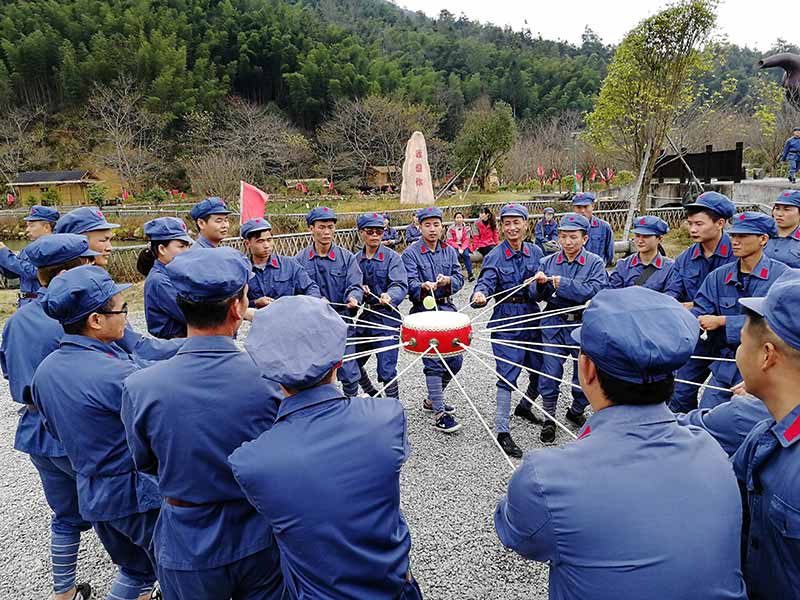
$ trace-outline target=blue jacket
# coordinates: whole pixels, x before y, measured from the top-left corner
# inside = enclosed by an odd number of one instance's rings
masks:
[[[229,457],[233,471],[246,496],[271,524],[281,553],[281,565],[290,597],[321,600],[352,598],[376,600],[397,598],[404,584],[409,565],[410,533],[400,509],[400,470],[409,453],[405,412],[399,401],[389,398],[344,398],[335,385],[320,385],[282,400],[274,427],[254,440],[243,445]]]
[[[144,289],[144,304],[146,321],[149,333],[158,338],[167,339],[187,337],[187,329],[185,318],[176,301],[177,292],[172,284],[164,264],[156,260],[146,279]]]
[[[251,306],[255,306],[255,301],[260,298],[265,297],[276,299],[284,296],[305,295],[320,298],[320,289],[312,280],[305,268],[294,258],[285,256],[280,256],[273,254],[263,266],[253,266],[254,275],[249,281],[248,298]]]
[[[478,279],[473,294],[480,291],[487,297],[518,286],[527,279],[534,276],[538,270],[543,254],[541,249],[533,244],[524,242],[520,251],[514,251],[505,239],[484,257]],[[529,285],[513,293],[514,298],[527,299],[526,303],[501,302],[495,305],[492,314],[492,320],[519,315],[525,315],[539,312],[539,307]],[[492,336],[509,339],[519,339],[530,337],[523,331],[502,333],[493,333]],[[500,321],[496,325],[507,325],[513,321]],[[502,293],[495,297],[495,302],[506,295]],[[521,326],[534,326],[538,323],[529,323]],[[486,327],[491,327],[496,324],[490,321]]]
[[[675,414],[679,424],[696,426],[705,430],[715,438],[722,448],[729,456],[733,455],[756,424],[765,419],[770,418],[770,414],[763,402],[752,396],[733,396],[731,400],[718,405],[710,409],[706,408],[698,408],[686,413]]]
[[[752,273],[739,281],[738,269],[739,261],[727,264],[715,270],[708,276],[695,297],[692,312],[695,316],[708,315],[726,316],[726,325],[708,333],[708,347],[711,355],[726,358],[734,358],[736,350],[740,343],[740,335],[746,319],[738,302],[740,298],[766,296],[768,290],[777,278],[789,268],[784,264],[763,256]],[[732,385],[740,380],[735,362],[711,362],[710,368],[719,382]]]
[[[137,472],[128,446],[120,413],[123,380],[138,368],[132,358],[114,346],[85,336],[67,334],[62,337],[60,348],[44,359],[37,369],[32,382],[33,402],[42,414],[47,428],[55,438],[61,441],[76,473],[79,508],[82,517],[91,522],[110,521],[157,508],[160,504],[157,481],[153,477]]]
[[[24,247],[16,256],[9,248],[2,248],[0,251],[0,269],[6,277],[13,278],[19,278],[19,289],[21,294],[30,294],[39,293],[41,287],[38,279],[36,267],[28,260]],[[33,300],[33,298],[20,298],[19,307]]]
[[[396,229],[391,227],[385,228],[382,235],[382,242],[394,242],[395,244],[399,243],[399,235]]]
[[[347,250],[337,245],[332,245],[327,256],[320,256],[316,253],[313,244],[297,254],[296,259],[307,271],[312,281],[317,284],[321,296],[331,302],[338,303],[346,303],[350,297],[355,298],[360,304],[363,300],[363,276],[354,255]],[[346,311],[341,307],[334,307],[340,314]]]
[[[676,276],[668,293],[681,302],[692,302],[709,273],[722,266],[737,260],[732,252],[730,239],[727,234],[723,233],[715,251],[708,259],[704,255],[701,244],[695,243],[679,255],[675,260]]]
[[[397,252],[380,245],[371,259],[367,258],[363,249],[357,252],[355,256],[363,275],[363,283],[368,286],[372,294],[365,294],[364,299],[365,304],[374,311],[385,311],[389,315],[397,319],[396,313],[387,307],[382,307],[374,297],[386,293],[391,297],[392,305],[398,307],[408,295],[408,280],[406,270],[401,257]],[[386,319],[365,310],[360,317],[363,321],[384,323],[393,327],[397,326],[396,320]],[[364,336],[371,337],[382,332],[372,329],[364,332]]]
[[[797,598],[800,587],[800,443],[800,406],[796,408],[777,424],[772,417],[757,424],[733,457],[734,471],[746,490],[749,521],[744,569],[750,600],[764,600]]]
[[[191,337],[174,357],[133,373],[125,380],[122,401],[122,415],[134,462],[139,470],[158,476],[160,495],[202,505],[192,510],[163,503],[154,536],[157,563],[164,568],[183,570],[211,569],[228,564],[269,547],[273,541],[270,527],[248,502],[234,478],[227,460],[229,454],[244,442],[254,439],[272,426],[282,394],[278,386],[264,378],[249,355],[239,350],[232,337],[215,336],[211,337]]]
[[[558,241],[558,224],[555,218],[548,223],[543,218],[536,222],[534,229],[535,237],[535,242],[540,245],[541,245],[548,241]]]
[[[22,404],[31,403],[30,385],[37,367],[49,354],[58,349],[59,341],[64,333],[61,325],[55,320],[45,315],[40,298],[23,306],[6,321],[0,343],[0,366],[8,382],[12,400]],[[33,455],[56,457],[67,456],[63,446],[46,430],[41,415],[38,411],[22,408],[14,442],[14,449]]]
[[[402,257],[408,277],[409,297],[413,305],[411,313],[425,310],[422,304],[423,298],[421,284],[427,281],[435,281],[439,274],[451,277],[451,282],[449,286],[438,288],[433,292],[438,302],[443,302],[454,308],[452,300],[445,301],[460,290],[464,284],[464,279],[458,259],[458,255],[455,249],[441,242],[437,242],[436,250],[430,251],[423,240],[419,240],[404,250]],[[428,291],[423,295],[429,295]]]
[[[214,248],[219,247],[214,244],[204,236],[200,234],[198,234],[195,242],[192,247],[205,248]]]
[[[508,494],[499,501],[494,517],[496,533],[503,544],[528,559],[549,562],[550,600],[594,599],[689,600],[746,599],[740,564],[741,503],[737,484],[726,456],[708,434],[694,427],[680,427],[664,404],[645,406],[611,406],[592,415],[584,427],[578,441],[556,448],[528,452],[509,483]]]
[[[572,262],[568,261],[563,251],[546,256],[541,259],[539,269],[549,276],[561,275],[560,285],[557,291],[551,282],[543,284],[533,284],[536,299],[548,302],[548,308],[564,308],[581,304],[592,298],[602,289],[608,287],[608,279],[603,259],[583,248]]]
[[[406,227],[405,238],[405,242],[407,246],[408,246],[422,238],[420,229],[412,223]]]
[[[606,266],[610,265],[613,261],[615,253],[614,244],[614,236],[613,231],[609,223],[602,219],[593,216],[590,220],[590,228],[587,233],[589,238],[586,244],[586,250],[600,256]]]
[[[657,271],[648,278],[643,287],[671,295],[676,293],[676,286],[675,281],[677,274],[673,260],[663,256],[659,252],[651,263]],[[619,260],[615,266],[615,270],[610,273],[609,278],[610,288],[621,288],[633,286],[646,267],[641,261],[638,253]]]
[[[800,154],[800,138],[793,136],[786,140],[781,156],[780,160],[784,161],[792,155],[796,156]]]
[[[800,268],[800,226],[793,233],[785,237],[776,237],[770,239],[763,251],[765,255],[775,260],[782,262],[792,268]]]

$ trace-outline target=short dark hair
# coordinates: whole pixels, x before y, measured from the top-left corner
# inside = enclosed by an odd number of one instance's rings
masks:
[[[251,241],[255,238],[256,238],[260,237],[263,233],[267,232],[272,233],[272,229],[264,229],[256,231],[250,232],[249,232],[246,237],[247,241]]]
[[[459,215],[461,215],[463,217],[465,216],[463,212],[459,211],[456,211],[453,216],[454,218]]]
[[[240,291],[228,298],[220,301],[212,302],[196,302],[189,300],[181,295],[177,295],[176,299],[178,306],[184,315],[187,325],[195,327],[199,329],[208,329],[222,325],[226,319],[230,305],[234,302],[241,299],[244,294],[244,286]]]
[[[747,324],[760,341],[771,343],[788,358],[798,361],[800,358],[800,350],[791,346],[784,341],[770,328],[768,323],[764,317],[745,307],[742,307],[744,316],[748,317]]]
[[[692,216],[699,214],[704,214],[708,216],[713,222],[715,222],[721,219],[726,220],[724,216],[711,209],[703,207],[687,207],[686,209],[687,217]]]
[[[617,405],[652,405],[669,401],[674,391],[674,377],[670,376],[662,380],[650,383],[634,383],[615,378],[597,367],[597,373],[600,386],[608,400]]]
[[[78,321],[70,324],[62,324],[63,329],[66,334],[77,335],[81,335],[85,333],[88,319],[93,313],[96,313],[113,310],[112,303],[113,297],[100,307],[99,307]]]
[[[37,278],[42,286],[47,287],[56,276],[63,271],[69,270],[76,267],[81,266],[89,262],[89,259],[84,257],[77,257],[56,265],[41,267],[37,268]]]

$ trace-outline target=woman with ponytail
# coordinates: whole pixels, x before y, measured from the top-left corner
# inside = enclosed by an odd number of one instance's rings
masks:
[[[160,217],[147,222],[144,226],[144,233],[150,241],[150,247],[141,251],[137,263],[137,270],[147,276],[144,289],[144,297],[145,313],[148,331],[155,337],[169,339],[187,336],[187,331],[185,318],[176,301],[177,293],[169,278],[165,267],[175,256],[191,247],[192,239],[188,236],[185,223],[176,217]]]

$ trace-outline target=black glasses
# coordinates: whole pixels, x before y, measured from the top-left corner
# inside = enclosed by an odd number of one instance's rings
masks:
[[[129,311],[128,306],[126,303],[121,310],[96,311],[100,314],[109,315],[122,314],[127,315]]]
[[[384,231],[382,228],[378,229],[379,228],[364,228],[363,231],[368,235],[382,235]]]

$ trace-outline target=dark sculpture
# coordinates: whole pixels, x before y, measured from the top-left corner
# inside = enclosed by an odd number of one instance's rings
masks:
[[[784,74],[781,83],[785,90],[786,98],[796,109],[800,110],[800,55],[789,53],[780,53],[762,59],[758,61],[758,65],[759,69],[775,68],[783,68]]]

